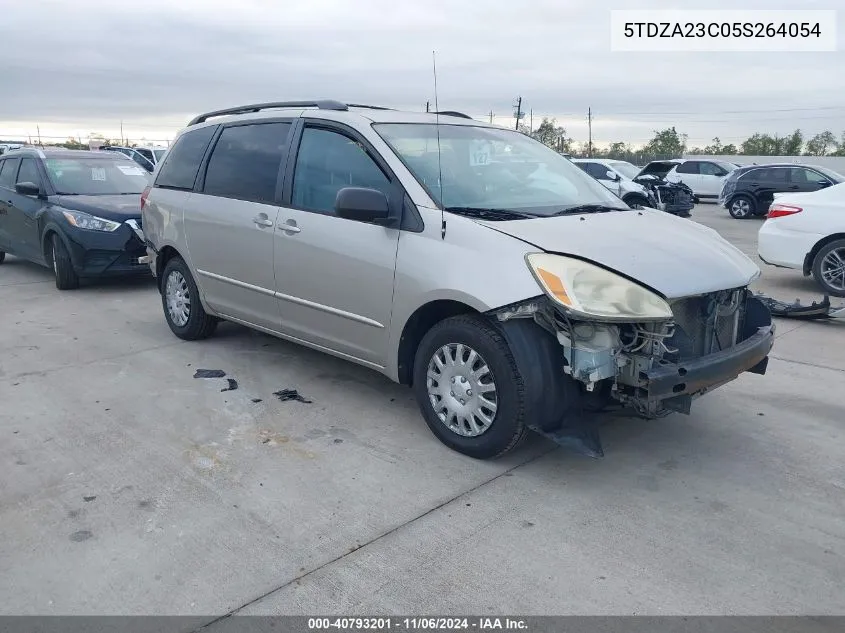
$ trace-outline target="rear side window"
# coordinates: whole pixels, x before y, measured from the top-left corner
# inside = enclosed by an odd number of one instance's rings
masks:
[[[683,174],[699,174],[699,167],[700,163],[696,161],[687,161],[677,166],[676,173]]]
[[[213,126],[208,126],[192,131],[186,132],[179,137],[168,155],[155,182],[156,186],[176,189],[189,190],[193,188],[196,177],[206,149],[217,128]]]
[[[2,164],[2,171],[0,171],[0,186],[11,188],[14,188],[17,169],[19,163],[19,159],[6,159]]]
[[[245,125],[224,128],[211,154],[205,177],[204,194],[262,203],[273,203],[281,164],[284,156],[291,124],[282,122]]]

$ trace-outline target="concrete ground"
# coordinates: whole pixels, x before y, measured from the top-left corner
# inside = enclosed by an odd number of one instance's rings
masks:
[[[208,342],[181,342],[168,331],[152,281],[106,283],[60,293],[46,270],[10,257],[0,268],[0,610],[4,614],[196,614],[353,614],[483,613],[490,614],[845,614],[845,354],[845,323],[778,322],[779,334],[767,376],[746,375],[695,403],[692,416],[674,415],[656,422],[608,418],[603,431],[606,458],[593,461],[536,438],[499,462],[477,462],[444,448],[425,427],[408,390],[360,367],[227,323]],[[693,217],[715,228],[752,256],[759,221],[733,221],[723,209],[701,204]],[[819,297],[815,284],[798,273],[767,268],[757,287],[785,299]],[[197,368],[222,369],[241,386],[224,393],[225,379],[193,379]],[[271,393],[295,387],[313,403],[279,402]]]

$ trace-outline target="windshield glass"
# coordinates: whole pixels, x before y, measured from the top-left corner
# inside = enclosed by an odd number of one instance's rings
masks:
[[[81,157],[67,157],[65,158],[48,158],[45,162],[50,180],[58,194],[97,195],[141,194],[150,181],[147,172],[130,160],[109,157],[105,158]]]
[[[571,207],[586,205],[604,205],[625,209],[624,203],[562,155],[519,132],[500,129],[461,125],[439,125],[440,152],[438,157],[438,126],[431,124],[406,124],[375,124],[374,128],[392,148],[434,200],[444,208],[478,208],[517,211],[534,215],[549,216]]]
[[[825,167],[817,166],[816,169],[833,180],[836,183],[840,183],[845,182],[845,176],[831,169]]]
[[[166,150],[162,149],[155,149],[157,150],[153,150],[154,155],[157,162],[161,161],[164,155]]]
[[[615,161],[610,163],[610,166],[625,177],[632,180],[640,171],[641,169],[628,162],[622,161]]]

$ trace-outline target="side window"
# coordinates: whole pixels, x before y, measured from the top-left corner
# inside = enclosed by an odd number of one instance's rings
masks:
[[[153,164],[141,154],[137,152],[133,152],[130,157],[139,165],[146,170],[149,171],[153,168]]]
[[[151,151],[147,149],[144,149],[136,148],[136,151],[149,161],[153,161],[153,156]]]
[[[40,186],[41,184],[41,179],[37,167],[36,161],[31,158],[23,158],[21,164],[20,169],[17,177],[16,182],[30,182]]]
[[[591,176],[597,179],[602,180],[608,180],[606,173],[609,169],[607,167],[598,163],[585,163],[585,171]]]
[[[700,165],[700,173],[703,175],[722,177],[726,173],[726,170],[720,166],[714,163],[706,162],[702,162]]]
[[[687,161],[677,166],[676,173],[681,174],[700,174],[699,169],[700,161]]]
[[[229,127],[224,129],[211,154],[206,172],[204,194],[264,203],[274,203],[276,186],[291,124],[276,122]]]
[[[195,130],[183,133],[178,139],[168,154],[154,185],[161,187],[188,190],[192,190],[203,157],[207,147],[217,129],[216,126],[211,125]]]
[[[799,184],[814,184],[827,179],[822,174],[806,168],[797,167],[789,169],[791,182]]]
[[[6,159],[2,165],[2,171],[0,171],[0,185],[8,188],[13,189],[16,182],[16,176],[20,160],[15,158],[16,159]]]
[[[337,193],[342,188],[350,186],[372,188],[382,191],[389,196],[391,187],[389,179],[362,147],[348,136],[332,131],[316,128],[305,127],[297,156],[293,185],[292,205],[297,208],[333,214]]]

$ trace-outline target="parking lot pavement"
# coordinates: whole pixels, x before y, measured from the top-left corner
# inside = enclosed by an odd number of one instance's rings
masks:
[[[691,416],[674,415],[659,421],[608,419],[603,430],[606,458],[592,461],[535,438],[501,461],[477,462],[446,449],[427,431],[408,390],[364,369],[228,323],[208,342],[182,343],[168,331],[152,281],[112,282],[59,293],[47,271],[9,257],[0,269],[0,468],[0,612],[7,614],[192,614],[214,616],[229,613],[533,613],[608,614],[845,613],[845,441],[843,433],[844,324],[781,322],[768,376],[745,375],[697,402]],[[700,205],[693,215],[753,254],[758,221],[732,221],[723,209]],[[820,297],[800,274],[766,268],[758,288],[783,299]],[[226,379],[193,379],[195,369],[222,369],[239,383],[238,391],[223,391]],[[313,403],[277,401],[272,392],[295,387]]]

